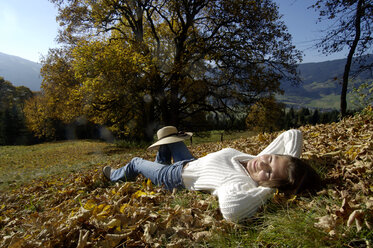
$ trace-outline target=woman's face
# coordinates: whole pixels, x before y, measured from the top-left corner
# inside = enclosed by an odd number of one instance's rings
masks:
[[[255,158],[247,162],[246,168],[250,175],[252,179],[258,183],[263,181],[280,180],[286,180],[288,177],[288,170],[287,172],[289,160],[286,156],[282,156],[271,154],[265,154],[267,155],[262,155]]]

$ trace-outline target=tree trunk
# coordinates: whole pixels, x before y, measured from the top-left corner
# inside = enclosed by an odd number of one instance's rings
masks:
[[[357,6],[355,24],[355,37],[349,52],[346,63],[343,76],[340,107],[341,115],[342,117],[346,116],[347,108],[347,99],[346,101],[349,76],[350,71],[353,57],[355,51],[357,46],[360,39],[361,31],[361,26],[360,28],[361,23],[362,11],[362,5],[364,1],[365,0],[359,0]]]

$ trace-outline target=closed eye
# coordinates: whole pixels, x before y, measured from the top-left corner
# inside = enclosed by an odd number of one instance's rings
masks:
[[[272,166],[270,166],[270,170],[271,169],[268,173],[268,177],[270,180],[272,173]],[[272,164],[273,158],[274,155],[271,155],[270,158],[270,164]]]

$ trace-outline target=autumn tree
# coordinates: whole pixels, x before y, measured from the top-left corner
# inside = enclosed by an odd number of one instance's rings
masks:
[[[36,95],[31,99],[26,102],[25,111],[25,116],[27,121],[27,125],[29,129],[33,132],[35,136],[39,138],[51,140],[56,139],[57,132],[56,127],[56,121],[58,120],[53,120],[53,114],[48,110],[48,106],[46,101],[47,99],[40,95]]]
[[[153,129],[159,122],[169,125],[183,126],[184,120],[210,113],[231,115],[243,105],[249,106],[261,98],[279,92],[279,80],[286,77],[297,81],[296,64],[301,59],[300,54],[291,43],[291,37],[280,17],[277,6],[270,0],[253,0],[249,1],[237,0],[185,0],[181,1],[171,0],[156,1],[148,0],[116,1],[112,0],[51,0],[59,9],[58,19],[63,28],[60,32],[59,41],[69,47],[72,69],[75,78],[79,83],[69,89],[70,102],[75,102],[82,112],[95,122],[105,123],[118,133],[125,133],[136,127],[145,136],[152,136]],[[53,88],[57,82],[46,78],[42,87]],[[58,71],[56,67],[53,73]]]
[[[247,127],[251,130],[262,132],[271,132],[279,130],[283,127],[284,122],[285,108],[284,104],[277,102],[274,96],[268,96],[270,97],[262,98],[250,107],[250,111],[246,119],[246,123]]]
[[[150,78],[143,76],[150,73],[148,57],[137,53],[139,52],[130,45],[124,49],[121,41],[113,40],[109,43],[102,41],[94,40],[96,41],[81,41],[78,47],[73,49],[73,61],[72,65],[74,69],[76,78],[81,82],[81,86],[73,93],[73,99],[82,99],[83,111],[85,116],[96,123],[110,126],[110,130],[123,137],[129,136],[131,132],[141,139],[146,139],[148,136],[152,138],[152,132],[142,128],[149,126],[154,120],[154,111],[151,91],[148,87]]]
[[[351,67],[354,56],[358,58],[357,62],[361,64],[359,72],[364,70],[373,68],[373,64],[366,64],[364,63],[368,57],[362,55],[368,55],[372,52],[373,36],[373,31],[372,27],[373,23],[373,1],[369,0],[317,0],[315,4],[312,7],[319,11],[320,16],[320,20],[324,19],[335,20],[336,24],[328,29],[324,37],[317,45],[321,49],[323,53],[328,54],[339,52],[347,47],[349,52],[348,53],[343,76],[342,85],[340,107],[341,115],[345,117],[347,109],[347,90]]]
[[[79,82],[75,77],[75,73],[72,67],[71,56],[71,49],[67,48],[56,48],[49,50],[48,56],[42,59],[42,63],[41,76],[43,77],[42,88],[41,92],[36,95],[31,99],[28,100],[24,109],[28,126],[37,137],[51,140],[63,138],[60,133],[63,128],[63,124],[69,123],[77,117],[83,115],[81,99],[74,97],[73,94],[80,86]]]

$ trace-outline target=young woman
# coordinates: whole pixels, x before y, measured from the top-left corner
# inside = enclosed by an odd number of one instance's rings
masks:
[[[299,159],[302,148],[302,133],[298,130],[290,130],[281,134],[257,156],[246,154],[231,148],[226,148],[197,159],[193,157],[182,140],[189,138],[193,133],[182,133],[172,126],[167,126],[157,131],[158,141],[148,148],[159,148],[155,162],[144,160],[140,158],[134,158],[125,166],[115,170],[107,166],[102,169],[106,178],[114,182],[119,181],[130,181],[135,179],[140,173],[157,185],[162,185],[169,190],[176,188],[186,188],[190,190],[208,191],[218,197],[220,211],[225,219],[233,221],[239,221],[253,215],[258,209],[269,198],[276,188],[285,192],[295,194],[303,191],[317,189],[320,185],[320,180],[316,172],[309,166]],[[173,164],[170,163],[173,158]]]

